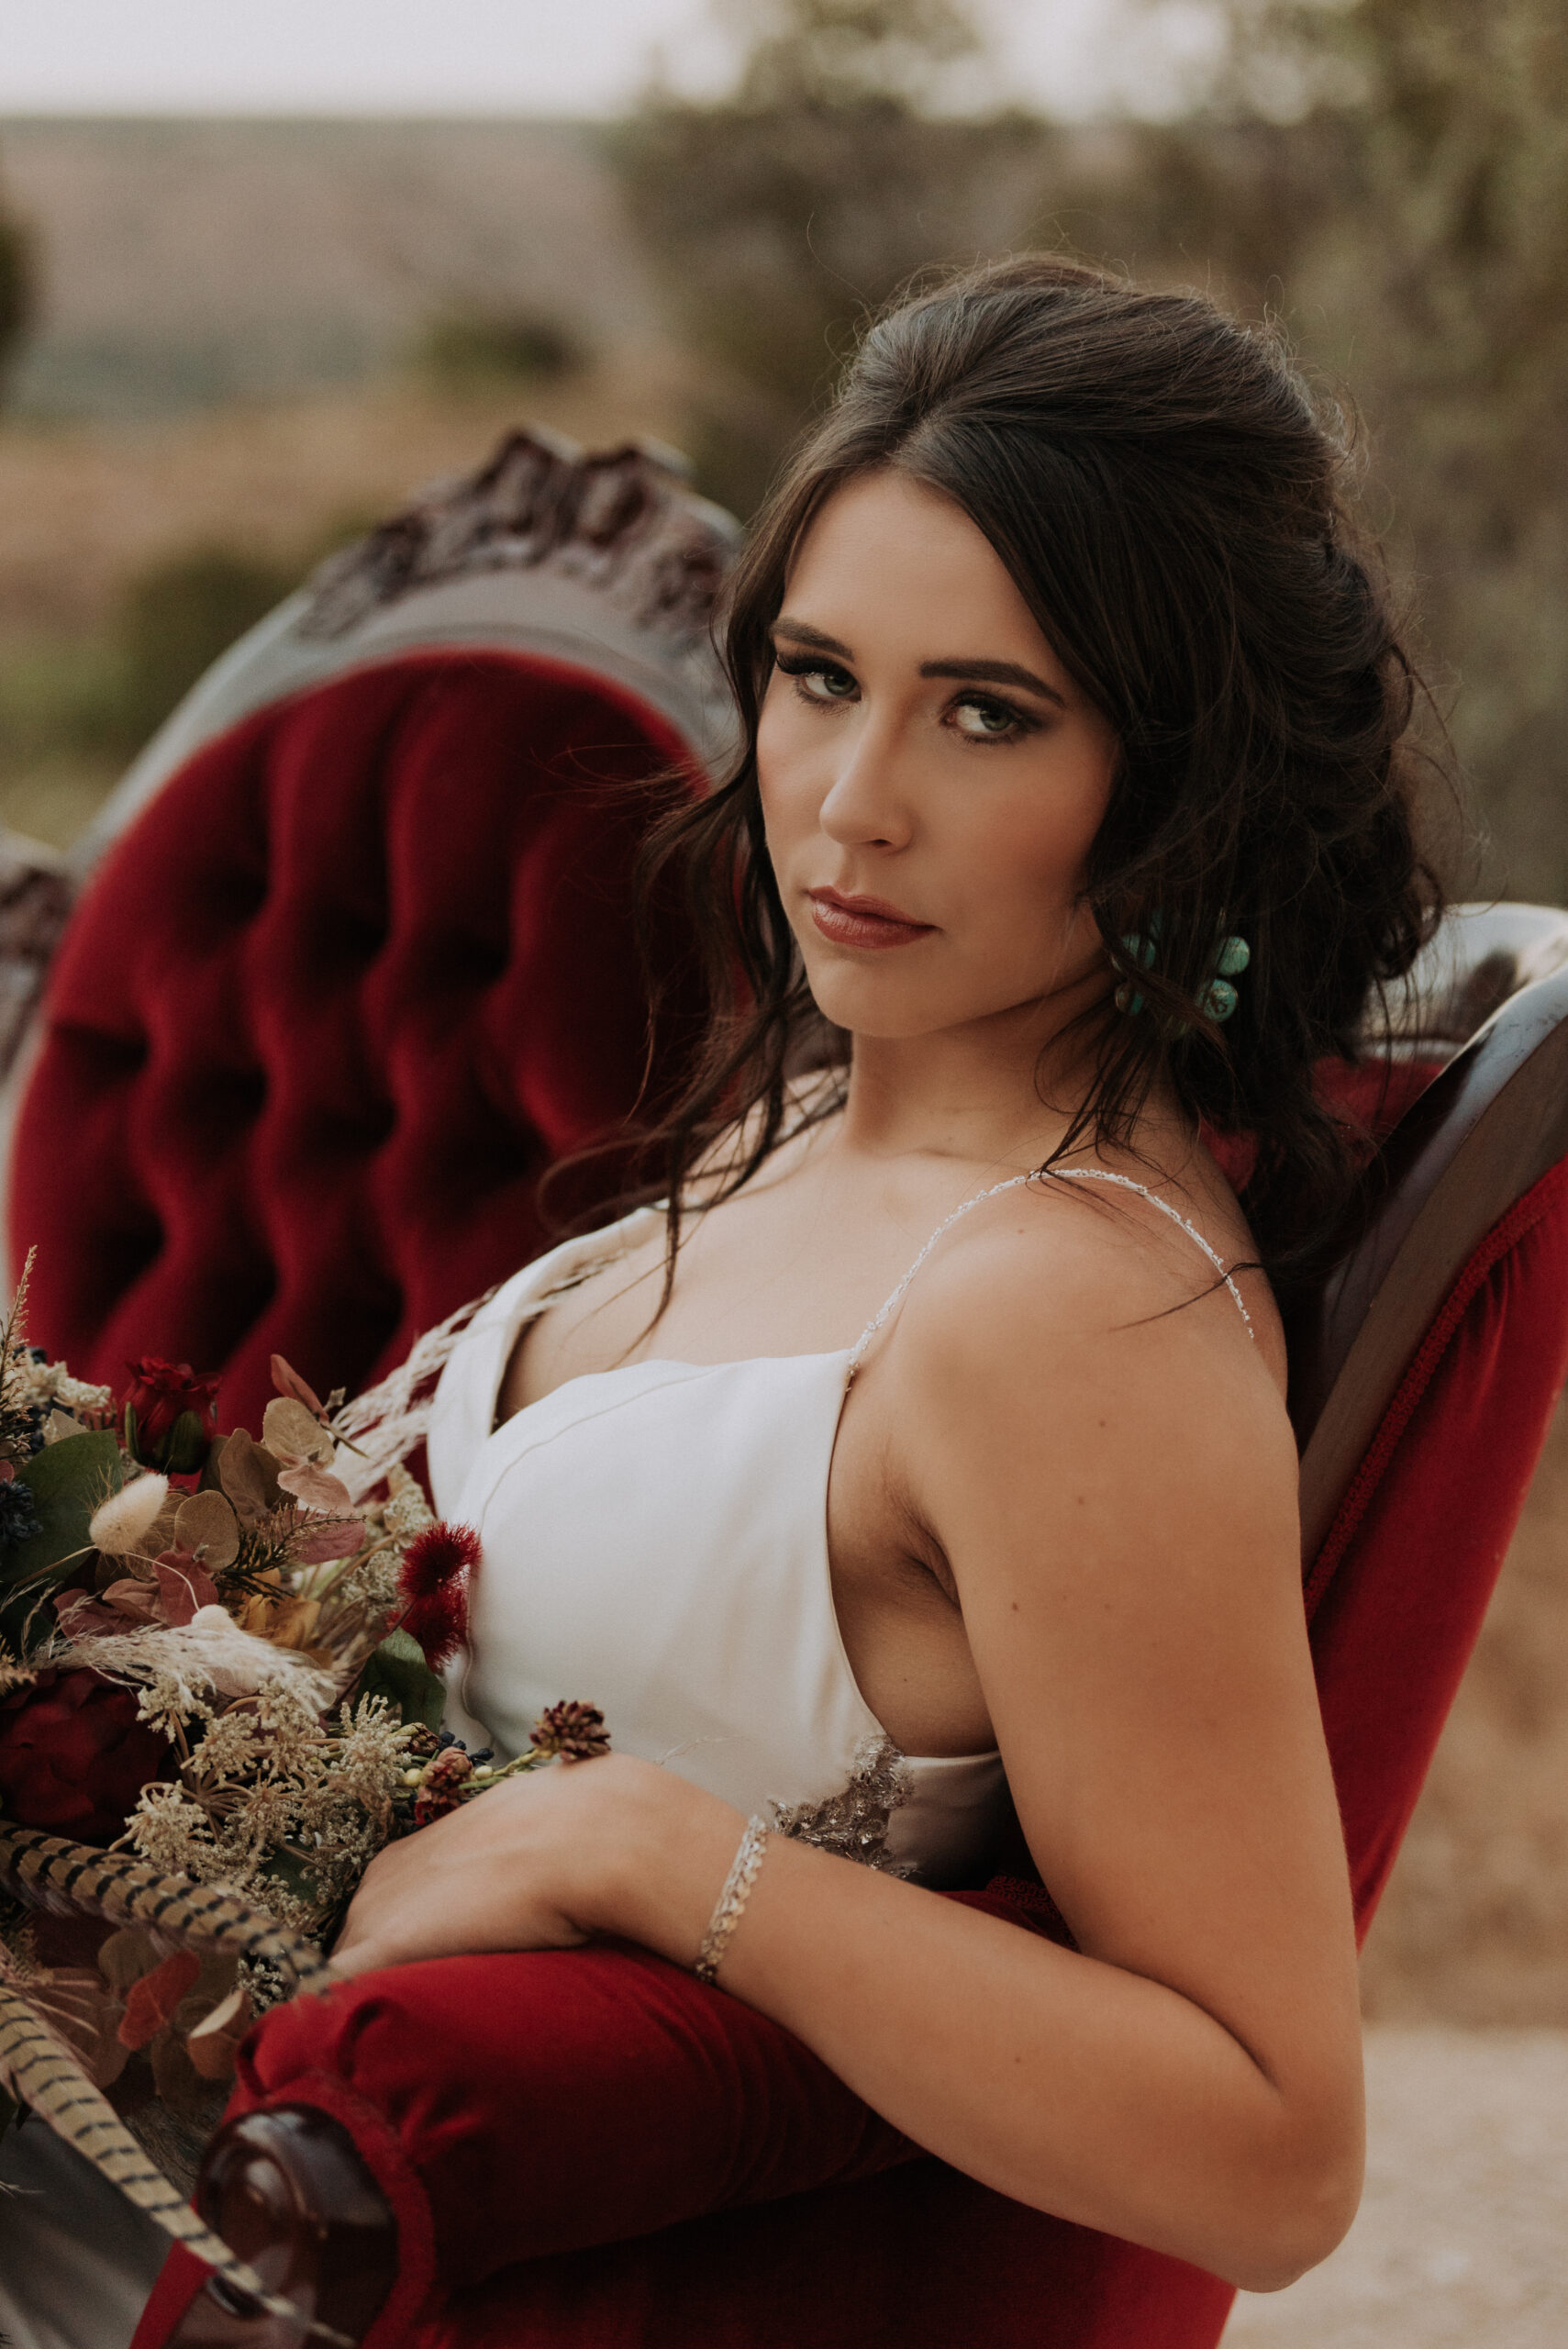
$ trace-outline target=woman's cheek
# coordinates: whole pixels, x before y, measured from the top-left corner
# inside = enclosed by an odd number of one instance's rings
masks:
[[[816,832],[823,788],[820,781],[811,774],[809,761],[801,755],[801,747],[788,740],[793,731],[788,715],[771,724],[765,709],[757,745],[759,795],[768,846],[776,870],[782,871],[791,851]]]

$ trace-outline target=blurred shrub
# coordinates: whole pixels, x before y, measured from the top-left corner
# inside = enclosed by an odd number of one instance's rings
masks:
[[[0,651],[0,766],[10,773],[64,755],[117,751],[122,746],[123,663],[116,647],[108,640],[46,637],[11,640]]]
[[[117,763],[138,750],[215,659],[288,593],[299,575],[297,570],[217,546],[172,554],[128,580],[110,627],[95,635],[13,639],[0,652],[0,780],[11,785],[32,770],[73,761]]]
[[[610,148],[707,380],[688,439],[704,486],[742,513],[751,511],[783,451],[829,384],[861,317],[922,265],[1040,243],[1063,245],[1150,282],[1199,284],[1254,316],[1279,316],[1317,380],[1351,395],[1370,522],[1385,540],[1426,633],[1428,665],[1495,844],[1483,885],[1568,902],[1568,13],[1559,0],[1218,0],[1229,50],[1206,108],[1169,125],[1126,121],[1082,132],[1018,115],[953,119],[929,111],[976,35],[954,0],[759,0],[745,12],[752,38],[732,95],[702,106],[654,92]]]
[[[0,820],[65,846],[129,757],[136,753],[210,665],[302,580],[323,556],[362,533],[382,517],[346,511],[285,562],[216,543],[175,551],[131,576],[124,585],[108,625],[93,634],[11,636],[0,640]]]
[[[36,278],[31,239],[24,225],[9,213],[0,194],[0,391],[4,388],[6,368],[33,317],[36,306]]]
[[[501,383],[540,384],[555,382],[583,367],[587,354],[573,335],[555,320],[540,316],[464,310],[431,319],[416,342],[411,358],[418,373],[448,391],[484,390]]]
[[[121,676],[114,718],[124,748],[139,747],[206,668],[296,584],[298,570],[216,545],[172,554],[132,578],[122,594],[116,632]]]
[[[1568,901],[1568,17],[1558,0],[1358,0],[1330,6],[1295,0],[1229,0],[1229,66],[1208,114],[1162,129],[1128,128],[1118,150],[1058,187],[1083,245],[1131,261],[1140,274],[1210,284],[1252,314],[1272,306],[1319,381],[1346,388],[1361,416],[1368,518],[1386,540],[1426,634],[1429,666],[1494,844],[1483,885],[1507,894]]]
[[[924,111],[946,70],[978,49],[978,34],[959,0],[768,0],[745,11],[751,38],[732,95],[702,105],[651,92],[633,120],[609,133],[609,151],[628,190],[629,216],[649,243],[691,342],[708,362],[708,379],[686,433],[702,486],[742,515],[754,509],[781,453],[831,380],[862,317],[924,264],[1006,246],[1026,237],[1037,208],[1046,126],[1020,115],[945,120]]]

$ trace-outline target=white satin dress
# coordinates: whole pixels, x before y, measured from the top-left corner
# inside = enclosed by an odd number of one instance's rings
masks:
[[[454,1672],[449,1725],[509,1756],[523,1749],[539,1712],[563,1698],[598,1705],[616,1749],[658,1762],[786,1831],[937,1886],[976,1880],[1006,1813],[1006,1787],[997,1751],[941,1757],[898,1753],[857,1686],[835,1617],[827,1534],[828,1475],[844,1398],[862,1354],[944,1231],[982,1200],[1032,1178],[1019,1177],[975,1196],[944,1221],[852,1349],[700,1364],[655,1358],[575,1377],[496,1426],[497,1394],[520,1330],[555,1297],[639,1243],[663,1220],[656,1208],[555,1250],[512,1278],[477,1315],[450,1356],[433,1402],[428,1442],[432,1496],[439,1515],[476,1529],[484,1548],[471,1595],[471,1653]],[[1226,1271],[1203,1237],[1157,1195],[1110,1173],[1082,1168],[1062,1175],[1112,1182],[1150,1198]]]

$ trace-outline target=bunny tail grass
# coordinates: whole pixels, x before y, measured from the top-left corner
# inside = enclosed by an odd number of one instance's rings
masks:
[[[137,1925],[173,1947],[197,1943],[248,1961],[281,1967],[295,1988],[325,1985],[329,1974],[320,1953],[306,1936],[283,1925],[241,1896],[162,1871],[128,1854],[80,1844],[0,1820],[0,1886],[35,1905],[61,1913],[89,1914],[122,1925]]]
[[[170,2181],[152,2165],[73,2055],[35,2013],[7,1971],[0,1967],[0,2082],[172,2238],[271,2314],[304,2325],[311,2335],[352,2349],[348,2337],[309,2318],[303,2310],[268,2293],[260,2277],[207,2228]]]

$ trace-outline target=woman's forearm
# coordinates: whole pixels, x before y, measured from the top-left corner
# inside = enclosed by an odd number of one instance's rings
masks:
[[[1352,2217],[1360,2188],[1361,2129],[1338,2081],[1274,2081],[1215,2017],[1165,1985],[1059,1947],[1010,1924],[776,1836],[723,1961],[722,1987],[791,2030],[871,2106],[924,2147],[1011,2198],[1189,2260],[1254,2290],[1282,2286],[1330,2250]],[[737,1814],[695,1789],[672,1790],[619,1859],[596,1922],[691,1964],[736,1844]]]

